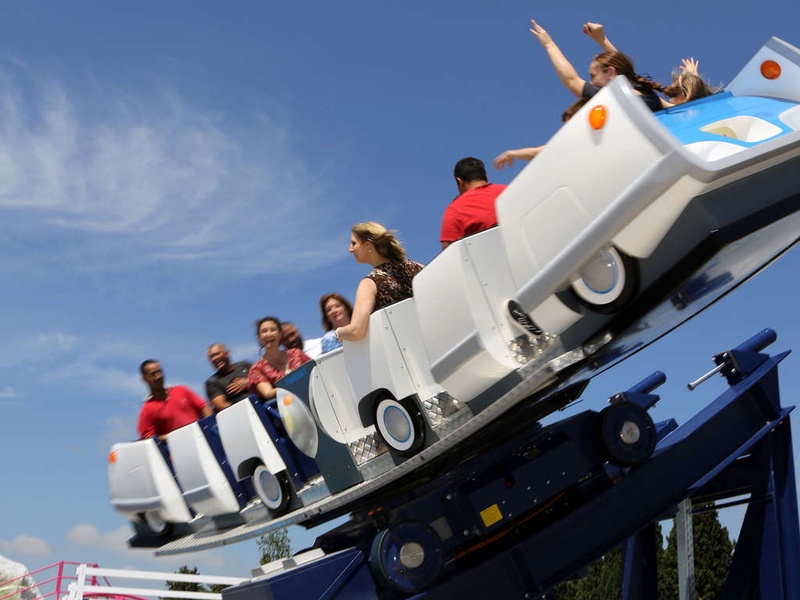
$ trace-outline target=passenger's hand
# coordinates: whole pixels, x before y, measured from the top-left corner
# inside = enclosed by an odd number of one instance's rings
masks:
[[[226,392],[229,394],[234,395],[238,394],[244,391],[248,388],[248,382],[247,378],[235,378],[226,388]]]
[[[531,19],[531,28],[530,30],[538,40],[543,47],[547,47],[549,45],[553,43],[552,40],[546,30],[539,25],[535,20]]]
[[[509,151],[505,151],[500,155],[493,160],[493,164],[496,169],[501,169],[505,167],[512,167],[514,162],[514,158]]]
[[[602,46],[606,36],[605,35],[604,26],[599,23],[588,22],[583,25],[583,32],[599,45]]]
[[[690,74],[699,75],[699,61],[698,61],[692,57],[688,58],[682,59],[680,69],[683,73]]]

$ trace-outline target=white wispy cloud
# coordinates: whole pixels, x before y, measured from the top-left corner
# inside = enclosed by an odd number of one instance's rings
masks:
[[[12,372],[32,368],[37,369],[37,381],[49,383],[58,382],[70,382],[91,390],[120,394],[140,394],[142,386],[138,373],[110,365],[119,364],[136,364],[144,349],[134,341],[106,335],[86,335],[61,329],[44,332],[9,332],[5,344],[0,350],[0,368],[5,368]],[[9,386],[0,390],[0,399],[14,394],[14,389]],[[39,371],[37,366],[45,363],[51,365],[46,371]]]
[[[156,262],[162,268],[194,268],[201,260],[205,270],[235,275],[295,271],[318,267],[342,257],[343,235],[349,223],[340,222],[337,194],[329,182],[296,148],[290,126],[267,113],[228,116],[194,104],[164,84],[138,92],[97,82],[70,87],[53,78],[32,73],[30,67],[7,64],[0,74],[0,213],[5,231],[0,236],[7,258],[6,270],[66,266],[77,273],[119,273],[144,269]],[[297,232],[294,240],[280,233],[286,231]]]
[[[127,541],[132,535],[130,526],[122,526],[116,529],[105,532],[100,532],[95,525],[85,523],[81,523],[73,526],[67,533],[67,539],[72,543],[78,546],[98,550],[111,551],[125,553],[128,551]]]
[[[11,553],[24,556],[41,557],[49,556],[51,552],[50,547],[46,541],[33,536],[23,535],[19,535],[10,541],[6,540],[0,540],[0,550],[4,553]]]
[[[67,531],[67,540],[78,547],[96,551],[103,553],[111,552],[123,558],[136,560],[136,566],[129,563],[125,565],[134,568],[157,565],[159,569],[174,569],[187,563],[201,567],[221,567],[225,565],[225,559],[220,553],[210,552],[198,552],[181,555],[177,558],[173,557],[154,557],[152,549],[131,549],[126,542],[133,534],[130,526],[122,526],[116,529],[102,532],[95,525],[86,523],[78,523]]]

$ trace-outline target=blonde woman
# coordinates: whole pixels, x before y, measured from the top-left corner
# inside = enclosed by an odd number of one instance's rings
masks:
[[[361,339],[366,335],[370,316],[373,312],[412,296],[412,279],[424,266],[407,258],[404,249],[393,233],[380,224],[374,222],[358,223],[352,227],[349,251],[357,262],[369,264],[372,268],[371,272],[361,281],[357,289],[351,322],[347,325],[335,328],[335,336],[340,340],[356,341]]]

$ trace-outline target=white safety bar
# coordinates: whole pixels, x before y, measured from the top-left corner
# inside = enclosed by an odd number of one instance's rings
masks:
[[[81,564],[76,568],[77,576],[76,581],[69,585],[69,591],[68,600],[81,600],[86,596],[126,596],[162,598],[183,598],[191,600],[220,600],[223,596],[219,593],[165,590],[163,584],[170,582],[208,584],[235,585],[250,580],[246,578],[165,572],[159,572],[102,568]],[[162,584],[161,588],[147,587],[125,587],[109,585],[95,585],[87,584],[87,577],[113,577],[127,579],[146,580]]]

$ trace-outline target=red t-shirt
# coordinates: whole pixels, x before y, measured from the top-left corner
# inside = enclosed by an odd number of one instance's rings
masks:
[[[443,216],[440,239],[441,242],[453,242],[469,235],[488,229],[497,225],[497,220],[495,208],[495,200],[507,186],[499,184],[488,184],[471,189],[457,197],[446,209]]]
[[[138,423],[138,429],[141,439],[164,435],[187,424],[195,422],[201,418],[203,408],[207,405],[204,400],[185,386],[174,386],[168,388],[166,400],[159,400],[148,396],[140,412]]]

